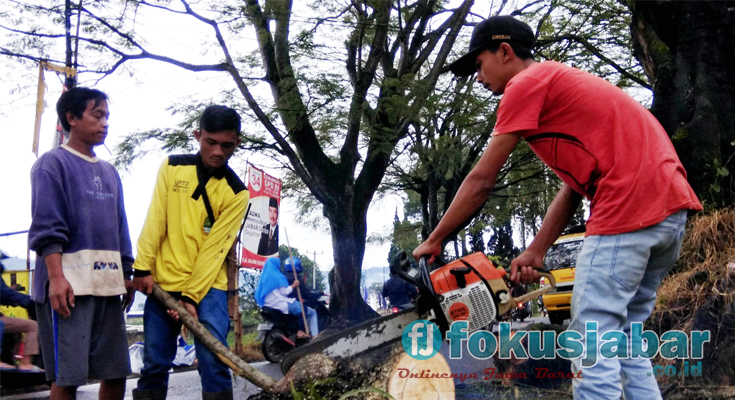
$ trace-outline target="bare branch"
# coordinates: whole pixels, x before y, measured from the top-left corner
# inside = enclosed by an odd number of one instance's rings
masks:
[[[297,173],[319,201],[326,205],[334,205],[334,200],[327,194],[331,191],[327,183],[334,183],[339,171],[334,167],[334,163],[327,157],[319,143],[313,128],[310,123],[288,57],[279,56],[278,52],[287,52],[289,47],[287,31],[282,24],[289,21],[277,21],[277,35],[274,39],[270,32],[268,21],[257,1],[248,0],[246,15],[254,26],[263,63],[279,115],[298,151],[298,156],[278,131],[261,111],[256,111],[256,115],[276,141],[284,150],[292,163]],[[237,83],[252,109],[260,109],[241,81]],[[237,71],[233,66],[232,73],[236,77]],[[290,7],[291,6],[279,2],[280,6]],[[279,65],[280,61],[286,65]]]
[[[462,5],[449,20],[451,21],[451,28],[437,56],[434,64],[429,74],[425,79],[425,84],[418,86],[417,92],[411,96],[414,100],[410,112],[408,112],[399,126],[398,131],[402,131],[414,117],[426,99],[425,92],[434,88],[441,72],[443,72],[443,66],[450,51],[455,42],[460,29],[468,11],[474,0],[465,0]]]
[[[27,59],[35,62],[44,61],[42,60],[55,62],[60,64],[64,64],[66,62],[61,60],[56,60],[31,56],[14,52],[3,47],[0,47],[0,54],[16,58]]]
[[[171,8],[160,5],[150,3],[144,0],[141,0],[139,4],[151,7],[151,8],[155,8],[178,14],[189,14],[185,11],[183,11],[175,10]]]
[[[367,93],[375,78],[377,68],[386,49],[388,29],[390,19],[391,1],[383,1],[375,3],[376,6],[374,14],[375,22],[375,29],[369,55],[364,67],[360,71],[357,77],[357,84],[354,90],[349,111],[348,120],[347,136],[340,152],[341,161],[347,165],[354,169],[359,158],[358,145],[358,140],[360,133],[361,117]]]
[[[632,74],[609,58],[604,56],[601,51],[594,46],[585,38],[574,35],[566,35],[543,39],[538,41],[537,46],[541,46],[566,40],[569,41],[573,41],[582,44],[586,49],[619,72],[623,76],[635,82],[645,88],[651,90],[651,88],[649,84],[638,77]]]
[[[136,47],[142,51],[144,51],[143,47],[135,40],[129,35],[121,31],[117,28],[110,24],[109,22],[93,13],[85,7],[82,7],[82,11],[88,14],[92,18],[100,23],[104,26],[109,29],[114,33],[128,41],[132,45]]]
[[[66,36],[63,34],[46,34],[34,32],[26,31],[19,30],[10,28],[0,24],[0,28],[7,30],[11,32],[17,33],[34,37],[51,38],[63,38]]]

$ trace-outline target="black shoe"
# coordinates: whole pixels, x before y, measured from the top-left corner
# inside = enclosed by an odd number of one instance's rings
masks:
[[[202,399],[205,400],[233,400],[233,392],[231,388],[230,390],[219,392],[202,392]]]
[[[134,400],[165,400],[167,395],[167,387],[159,389],[148,390],[142,389],[133,389],[132,393]]]

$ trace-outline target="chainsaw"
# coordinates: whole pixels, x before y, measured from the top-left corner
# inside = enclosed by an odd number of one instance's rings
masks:
[[[453,321],[468,321],[468,334],[485,327],[510,311],[517,305],[549,292],[557,286],[553,275],[544,271],[537,272],[547,278],[549,285],[515,298],[509,292],[510,281],[504,269],[497,269],[482,252],[473,253],[429,272],[426,256],[420,258],[418,267],[412,267],[405,252],[401,250],[392,261],[392,267],[401,278],[417,287],[419,295],[414,308],[405,310],[370,320],[350,328],[329,335],[289,352],[281,362],[281,370],[285,375],[297,360],[308,354],[322,353],[338,361],[361,355],[399,341],[405,328],[411,323],[420,319],[428,320],[438,325],[443,337]]]

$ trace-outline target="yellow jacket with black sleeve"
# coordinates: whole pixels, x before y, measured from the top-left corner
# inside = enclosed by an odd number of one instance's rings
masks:
[[[183,300],[197,305],[211,288],[227,290],[226,256],[234,242],[242,222],[249,199],[249,194],[245,186],[227,164],[213,171],[207,171],[202,164],[200,154],[169,156],[162,164],[159,170],[153,196],[146,220],[137,244],[137,255],[133,268],[136,277],[152,275],[155,282],[164,290],[170,292],[180,292]],[[214,225],[210,221],[200,181],[206,182],[205,186],[214,219]]]

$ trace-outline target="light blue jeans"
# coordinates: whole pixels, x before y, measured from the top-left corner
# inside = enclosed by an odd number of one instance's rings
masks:
[[[577,373],[581,368],[583,379],[573,379],[575,400],[604,400],[621,398],[621,385],[626,400],[653,400],[662,398],[649,359],[641,358],[606,359],[599,355],[600,338],[604,332],[613,330],[622,331],[630,338],[631,322],[643,322],[650,316],[656,301],[656,292],[661,282],[678,258],[688,212],[684,210],[673,214],[660,223],[637,231],[615,235],[590,236],[586,237],[577,261],[575,285],[573,290],[571,312],[572,319],[568,329],[580,332],[585,338],[585,322],[592,321],[598,322],[598,354],[596,366],[583,367],[581,357],[572,361],[572,372]]]
[[[309,307],[304,307],[309,325],[309,332],[312,337],[316,336],[319,332],[318,322],[318,318],[317,314],[315,310]],[[297,317],[301,318],[301,303],[297,300],[296,300],[288,304],[288,310],[290,315],[299,316]]]

